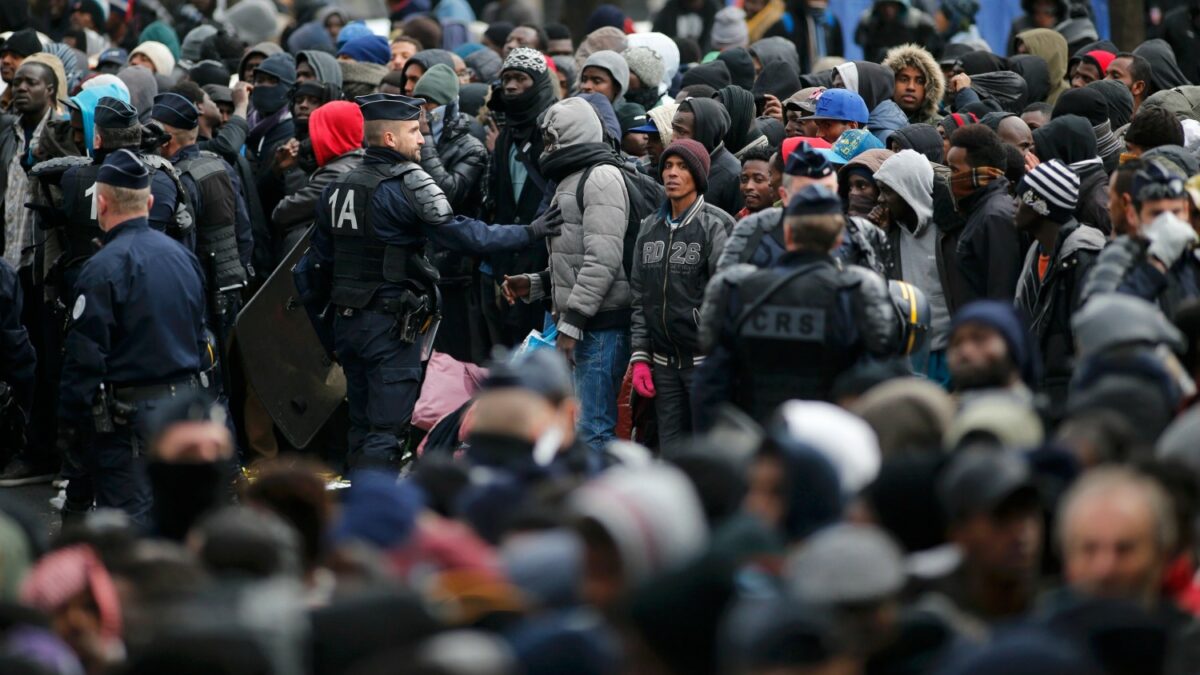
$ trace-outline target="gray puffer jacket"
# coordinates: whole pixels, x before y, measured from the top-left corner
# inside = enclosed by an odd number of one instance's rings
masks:
[[[631,300],[630,285],[622,263],[629,197],[620,169],[613,165],[603,164],[592,169],[582,193],[583,213],[579,209],[576,194],[583,171],[575,172],[559,182],[553,200],[560,208],[564,223],[559,236],[547,240],[554,317],[560,333],[580,339],[585,331],[629,327]],[[603,128],[590,104],[581,99],[567,99],[556,104],[547,111],[543,125],[548,134],[556,138],[558,150],[575,144],[603,142]]]

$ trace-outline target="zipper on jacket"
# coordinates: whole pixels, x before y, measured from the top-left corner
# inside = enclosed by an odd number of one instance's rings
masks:
[[[672,228],[668,218],[666,224],[668,228],[668,239],[665,252],[666,263],[664,267],[662,288],[663,292],[661,312],[661,317],[664,333],[671,348],[676,352],[677,360],[681,363],[681,355],[669,334],[669,329],[667,320],[668,292],[668,285],[670,270],[672,249],[674,233],[676,228]]]

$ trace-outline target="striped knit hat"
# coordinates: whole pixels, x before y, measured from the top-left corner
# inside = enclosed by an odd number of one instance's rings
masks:
[[[1040,215],[1059,223],[1067,223],[1072,217],[1077,205],[1080,181],[1078,176],[1067,166],[1056,158],[1040,164],[1024,176],[1018,187],[1017,194],[1020,202],[1027,205]]]

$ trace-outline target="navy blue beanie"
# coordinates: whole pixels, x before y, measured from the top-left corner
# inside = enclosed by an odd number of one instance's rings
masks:
[[[357,62],[372,63],[379,65],[386,65],[391,59],[391,51],[387,40],[381,36],[370,35],[355,38],[344,44],[338,51],[337,56],[347,56]]]
[[[394,475],[384,472],[372,470],[359,470],[350,476],[351,485],[345,497],[340,520],[331,533],[331,539],[335,542],[361,540],[382,549],[392,548],[404,542],[414,529],[417,517],[424,505],[424,493],[413,481],[398,482]]]
[[[1027,329],[1011,304],[993,300],[979,300],[967,304],[955,316],[952,327],[952,332],[964,324],[975,323],[986,325],[1000,333],[1006,343],[1010,355],[1020,371],[1022,379],[1028,386],[1034,386],[1040,378],[1040,360],[1036,346],[1033,342]]]

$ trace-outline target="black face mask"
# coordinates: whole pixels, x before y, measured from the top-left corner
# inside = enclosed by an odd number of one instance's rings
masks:
[[[255,86],[250,95],[250,101],[256,111],[265,116],[273,115],[286,105],[289,100],[289,88],[281,85],[265,86]]]
[[[627,91],[624,98],[629,102],[639,104],[649,111],[659,99],[658,89],[654,88],[641,88]]]
[[[232,466],[223,464],[169,464],[158,462],[148,462],[147,471],[154,497],[154,518],[157,534],[162,537],[179,541],[183,539],[194,524],[207,512],[231,502]]]

